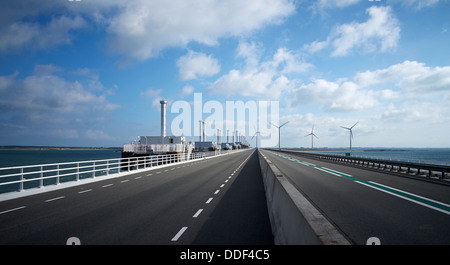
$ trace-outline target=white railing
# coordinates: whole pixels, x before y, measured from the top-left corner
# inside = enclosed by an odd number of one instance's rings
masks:
[[[99,160],[82,161],[35,165],[8,167],[0,168],[0,194],[10,192],[19,192],[33,188],[42,188],[49,185],[56,185],[67,182],[93,178],[103,176],[113,176],[121,173],[139,170],[143,170],[162,165],[188,161],[231,152],[231,150],[227,151],[218,151],[184,154],[159,155]]]

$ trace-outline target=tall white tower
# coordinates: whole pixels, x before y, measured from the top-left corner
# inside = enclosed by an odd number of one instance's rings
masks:
[[[167,101],[163,100],[160,101],[161,107],[161,133],[162,141],[166,135],[166,107]]]

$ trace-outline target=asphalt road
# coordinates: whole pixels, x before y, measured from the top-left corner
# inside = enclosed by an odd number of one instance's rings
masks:
[[[77,237],[82,245],[105,244],[154,244],[161,245],[180,244],[184,245],[197,244],[205,244],[268,245],[273,243],[261,175],[256,152],[252,149],[229,155],[179,164],[116,178],[0,202],[0,244],[49,244],[64,245],[70,237]]]
[[[450,187],[443,185],[396,176],[387,173],[374,171],[340,164],[315,160],[297,155],[266,150],[261,150],[326,217],[340,229],[347,238],[355,244],[365,245],[370,237],[377,237],[382,245],[395,245],[450,244]]]

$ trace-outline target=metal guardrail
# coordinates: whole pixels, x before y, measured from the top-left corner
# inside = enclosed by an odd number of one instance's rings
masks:
[[[0,194],[11,192],[19,192],[33,188],[41,188],[50,185],[56,185],[63,183],[102,176],[112,176],[121,173],[139,170],[143,170],[160,165],[168,164],[199,159],[211,156],[228,153],[233,151],[218,151],[184,154],[157,155],[99,160],[82,161],[58,163],[9,167],[0,168]]]
[[[439,161],[433,160],[420,159],[410,158],[388,157],[371,156],[367,155],[363,155],[351,153],[351,157],[354,158],[374,159],[375,160],[385,160],[401,162],[406,162],[420,164],[427,164],[445,166],[450,166],[450,162]],[[342,153],[338,153],[338,154],[330,152],[318,152],[306,151],[304,152],[319,154],[331,155],[340,156],[347,156],[346,152]]]
[[[318,159],[322,159],[346,163],[374,168],[383,170],[394,171],[407,174],[428,177],[426,178],[436,177],[441,180],[449,179],[450,175],[450,166],[438,165],[419,163],[400,161],[381,159],[369,158],[365,158],[348,156],[325,154],[312,153],[304,152],[298,152],[283,150],[280,152],[285,152],[293,154],[297,154],[302,156],[306,156]]]

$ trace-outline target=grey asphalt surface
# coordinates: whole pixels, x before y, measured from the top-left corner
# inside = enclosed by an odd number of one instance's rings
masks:
[[[347,238],[355,244],[365,245],[369,237],[378,237],[382,245],[420,245],[424,244],[443,245],[450,244],[450,215],[391,194],[370,187],[357,182],[351,178],[338,175],[293,161],[279,155],[287,156],[299,161],[311,163],[320,167],[334,170],[348,174],[357,179],[367,182],[371,181],[417,195],[444,203],[450,204],[450,187],[443,185],[396,176],[387,173],[371,171],[366,169],[312,159],[293,154],[263,150],[264,153],[325,216],[340,229]]]
[[[161,168],[116,178],[0,202],[0,244],[46,244],[65,245],[69,237],[78,237],[82,245],[107,244],[150,244],[160,245],[183,244],[273,244],[262,181],[256,152],[252,149],[229,155]]]

